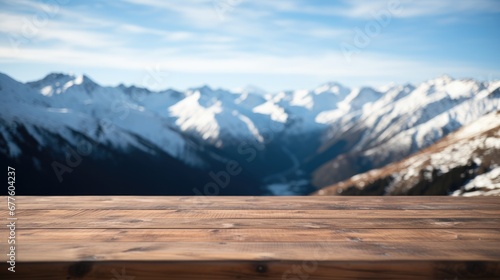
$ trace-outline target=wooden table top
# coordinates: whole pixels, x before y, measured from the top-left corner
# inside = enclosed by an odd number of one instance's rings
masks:
[[[500,279],[500,198],[493,197],[236,197],[81,196],[67,197],[17,196],[15,202],[16,273],[8,272],[8,237],[11,232],[5,225],[0,228],[1,268],[0,279],[164,279],[281,279],[336,279],[355,278],[392,279],[443,279],[447,277],[491,279]],[[9,218],[4,196],[0,212],[4,218]]]

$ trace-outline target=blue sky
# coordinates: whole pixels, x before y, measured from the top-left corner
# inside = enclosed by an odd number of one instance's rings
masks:
[[[445,74],[458,78],[474,78],[482,80],[500,79],[500,1],[492,0],[417,0],[324,1],[314,0],[176,0],[164,1],[142,0],[92,1],[60,0],[31,1],[27,0],[9,1],[0,0],[0,71],[22,81],[36,80],[51,72],[64,72],[89,75],[94,80],[104,85],[131,84],[157,89],[170,88],[184,89],[205,84],[231,89],[252,85],[271,91],[287,89],[312,88],[325,82],[337,81],[348,86],[380,86],[391,82],[402,83],[407,82],[416,83]]]

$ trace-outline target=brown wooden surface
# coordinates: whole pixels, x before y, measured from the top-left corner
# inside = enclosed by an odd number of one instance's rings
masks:
[[[462,197],[171,197],[88,196],[84,197],[16,197],[16,273],[7,272],[7,226],[0,227],[0,270],[0,279],[269,279],[477,279],[500,279],[500,199],[493,197],[466,198]],[[2,197],[1,216],[8,218],[6,198]]]

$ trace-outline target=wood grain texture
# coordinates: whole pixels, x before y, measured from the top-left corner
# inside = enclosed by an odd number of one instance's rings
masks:
[[[61,228],[76,229],[111,229],[113,228],[126,229],[136,228],[143,229],[241,229],[245,228],[252,229],[343,229],[341,228],[354,229],[397,229],[452,229],[456,228],[471,229],[500,229],[500,218],[383,218],[345,219],[341,218],[309,219],[215,219],[211,218],[205,219],[194,218],[190,219],[176,219],[125,217],[114,217],[112,220],[107,217],[94,218],[88,217],[81,217],[69,219],[41,219],[35,215],[31,216],[23,216],[22,224],[22,228],[31,229],[57,229]]]
[[[174,219],[190,219],[194,218],[199,219],[317,219],[338,218],[349,219],[372,218],[472,218],[499,218],[499,210],[444,210],[440,211],[428,209],[429,210],[312,210],[218,210],[188,210],[184,209],[172,210],[110,210],[90,209],[64,210],[17,210],[18,215],[22,217],[38,217],[42,216],[46,219],[106,218],[110,221],[122,218],[139,218],[147,219],[151,218]]]
[[[7,272],[7,242],[0,242],[0,279],[283,279],[500,279],[500,199],[496,197],[196,197],[154,197],[108,196],[60,197],[22,196],[16,198],[16,273]],[[0,230],[0,240],[7,240],[10,231],[4,225]],[[6,197],[2,197],[0,216],[7,217]],[[131,277],[122,277],[124,272]]]
[[[167,229],[49,229],[21,229],[16,232],[20,244],[47,242],[52,243],[64,241],[68,242],[77,241],[85,242],[91,240],[95,242],[139,242],[143,241],[154,242],[197,242],[201,240],[211,242],[306,242],[345,241],[368,242],[424,242],[429,240],[443,242],[478,241],[476,242],[496,241],[500,242],[500,229],[349,229],[342,228],[338,229]],[[0,235],[1,240],[6,240],[8,232],[4,231],[5,234]]]
[[[285,260],[304,261],[396,261],[400,260],[415,261],[421,260],[434,261],[498,261],[500,257],[500,242],[475,242],[463,241],[459,243],[453,242],[364,242],[356,240],[341,242],[330,241],[314,242],[155,242],[98,242],[91,241],[83,242],[79,240],[71,242],[55,242],[26,243],[18,242],[19,262],[55,262],[64,260],[73,262],[80,261],[155,261],[159,260],[168,261],[228,261],[232,260],[245,261]],[[6,257],[2,257],[2,262],[6,262]]]
[[[198,279],[211,280],[230,280],[239,279],[244,280],[267,279],[292,280],[341,280],[348,279],[409,280],[424,279],[428,280],[437,279],[487,279],[498,280],[494,277],[500,274],[500,265],[496,262],[464,262],[460,261],[450,262],[423,261],[409,262],[402,261],[384,262],[327,262],[321,261],[315,262],[293,261],[243,261],[207,262],[203,261],[195,262],[124,262],[91,261],[74,263],[63,262],[45,263],[24,263],[16,273],[8,273],[4,264],[0,264],[0,279],[39,280],[83,279],[132,280],[146,279],[157,280],[194,280]]]
[[[446,197],[438,196],[416,197],[377,197],[350,197],[322,196],[314,197],[308,196],[268,197],[234,196],[217,197],[213,196],[193,196],[189,197],[169,196],[160,197],[156,196],[69,196],[62,197],[43,196],[23,196],[16,199],[22,210],[98,209],[105,210],[122,210],[126,209],[143,210],[167,210],[190,209],[225,210],[248,210],[252,209],[259,210],[336,210],[348,209],[365,210],[423,210],[427,209],[438,210],[468,210],[497,209],[500,202],[499,197]]]

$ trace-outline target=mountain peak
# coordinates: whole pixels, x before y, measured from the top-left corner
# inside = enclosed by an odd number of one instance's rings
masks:
[[[91,78],[84,74],[77,76],[74,80],[74,84],[77,85],[91,85],[96,86],[97,84]]]
[[[43,78],[39,80],[26,83],[33,88],[41,90],[43,88],[48,87],[46,86],[57,87],[61,87],[67,83],[71,81],[75,80],[76,77],[72,74],[58,73],[54,72],[47,75]]]
[[[84,88],[87,93],[94,91],[99,85],[96,83],[86,75],[81,75],[75,76],[74,74],[56,73],[51,73],[46,76],[40,80],[26,83],[31,87],[41,91],[43,95],[51,96],[53,94],[59,94],[64,92],[71,87],[76,86]]]
[[[429,81],[430,82],[436,84],[446,84],[450,82],[454,81],[454,78],[447,74],[444,74],[436,78]]]
[[[201,93],[212,92],[213,90],[209,85],[205,84],[204,85],[197,87],[189,88],[189,90],[194,92],[195,91],[199,91]]]
[[[56,83],[58,82],[63,84],[67,82],[72,81],[77,85],[82,84],[96,84],[90,77],[84,74],[80,75],[75,75],[72,73],[66,74],[68,73],[54,72],[47,75],[43,78],[40,80],[31,82],[28,84],[41,84],[39,83],[48,84]]]
[[[47,79],[51,78],[53,79],[57,79],[65,77],[75,78],[75,75],[72,73],[54,72],[48,74],[42,79]]]
[[[334,81],[330,81],[332,82],[328,82],[322,85],[323,86],[327,86],[331,88],[332,87],[344,87],[341,83]]]
[[[333,93],[337,95],[347,95],[350,91],[350,89],[337,82],[329,82],[324,84],[323,84],[318,87],[314,91],[315,94],[319,94],[327,92]]]
[[[37,82],[53,82],[65,80],[66,81],[75,79],[75,75],[71,74],[62,73],[58,72],[52,72],[54,73],[50,73],[40,80]]]
[[[122,83],[121,83],[116,87],[118,88],[127,94],[140,93],[151,93],[151,91],[150,90],[146,88],[140,87],[134,86],[136,85],[127,86]]]

